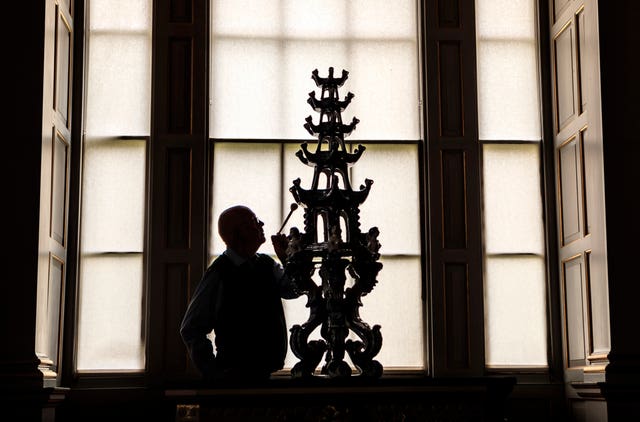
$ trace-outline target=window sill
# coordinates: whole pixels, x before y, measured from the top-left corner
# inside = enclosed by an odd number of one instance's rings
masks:
[[[452,420],[471,420],[502,421],[505,403],[516,382],[515,377],[492,377],[436,379],[427,377],[386,376],[375,380],[353,377],[345,379],[329,379],[325,378],[295,379],[276,378],[260,383],[238,385],[198,386],[165,390],[165,398],[176,410],[177,420],[198,420],[203,422],[216,419],[222,415],[233,415],[232,420],[241,420],[247,414],[264,416],[268,420],[312,420],[329,412],[332,417],[348,414],[355,420],[400,420],[411,415],[410,419],[427,420],[437,416]]]

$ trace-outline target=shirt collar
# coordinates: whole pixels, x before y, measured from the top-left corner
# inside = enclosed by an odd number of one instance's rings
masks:
[[[239,266],[255,257],[246,258],[241,256],[230,248],[227,248],[224,252],[224,253],[232,262],[235,266]]]

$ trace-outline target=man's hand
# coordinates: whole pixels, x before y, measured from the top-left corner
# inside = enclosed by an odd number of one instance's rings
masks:
[[[274,251],[283,265],[285,264],[287,257],[286,250],[288,246],[288,240],[285,234],[281,234],[271,235],[271,239]]]

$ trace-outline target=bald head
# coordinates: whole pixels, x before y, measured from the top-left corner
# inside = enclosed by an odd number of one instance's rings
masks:
[[[220,215],[218,221],[218,232],[226,245],[240,255],[250,256],[254,254],[262,243],[265,241],[264,232],[262,228],[263,224],[249,207],[237,205],[224,210]]]

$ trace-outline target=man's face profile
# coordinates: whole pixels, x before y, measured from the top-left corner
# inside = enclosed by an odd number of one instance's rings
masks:
[[[251,210],[247,209],[247,213],[242,213],[241,220],[239,223],[238,230],[243,241],[248,245],[255,245],[255,249],[257,250],[259,246],[265,242],[266,240],[263,227],[264,223],[260,220],[257,217]]]

